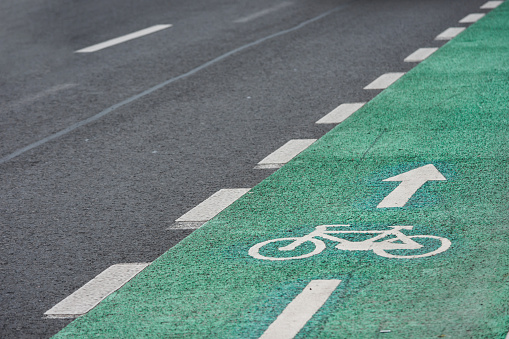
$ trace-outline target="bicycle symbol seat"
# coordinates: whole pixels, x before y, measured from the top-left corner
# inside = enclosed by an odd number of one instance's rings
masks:
[[[401,230],[412,230],[414,226],[390,226],[388,230],[373,230],[367,231],[345,230],[331,230],[332,227],[350,227],[350,225],[321,225],[316,227],[314,231],[302,237],[294,237],[274,239],[269,240],[256,244],[249,249],[249,255],[257,259],[277,261],[308,258],[322,252],[326,247],[325,242],[317,238],[321,238],[337,242],[336,249],[348,251],[367,251],[371,250],[377,255],[388,258],[406,258],[406,259],[427,257],[436,255],[445,251],[451,246],[451,241],[446,238],[430,235],[405,235]],[[306,243],[310,243],[314,245],[312,250],[308,253],[289,257],[271,257],[260,254],[260,250],[271,243],[284,242],[292,241],[291,243],[278,248],[279,251],[287,252],[296,250],[300,246]],[[440,242],[438,249],[432,249],[428,252],[414,255],[393,254],[386,252],[393,250],[415,250],[420,249],[426,246],[419,243],[412,239],[434,239]],[[331,234],[373,234],[375,236],[366,240],[360,241],[350,241]]]

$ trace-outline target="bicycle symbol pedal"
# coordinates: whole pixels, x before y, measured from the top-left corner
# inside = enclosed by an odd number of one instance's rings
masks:
[[[350,227],[350,225],[321,225],[316,227],[314,231],[302,237],[294,237],[274,239],[269,240],[256,244],[249,249],[249,255],[256,259],[277,261],[309,258],[310,257],[320,253],[326,248],[325,242],[319,238],[330,240],[338,243],[334,248],[346,251],[371,251],[380,256],[388,258],[400,258],[409,259],[427,257],[436,255],[445,251],[451,246],[451,241],[446,238],[430,235],[407,235],[402,232],[404,230],[412,230],[414,226],[389,226],[389,230],[371,230],[367,231],[347,230],[332,230],[331,227]],[[308,253],[285,257],[267,256],[260,254],[260,249],[269,247],[267,245],[280,242],[287,243],[291,243],[279,247],[278,251],[291,253],[292,251],[296,252],[308,245]],[[440,242],[440,246],[437,249],[418,254],[399,254],[401,250],[417,250],[422,249],[427,250],[427,242],[421,243],[415,239],[421,240],[434,239]],[[339,234],[349,235],[364,234],[374,236],[366,240],[360,241],[351,241],[338,237]],[[398,253],[389,253],[396,250]]]

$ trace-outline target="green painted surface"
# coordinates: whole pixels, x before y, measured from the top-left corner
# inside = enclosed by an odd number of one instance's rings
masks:
[[[166,253],[123,288],[110,296],[96,308],[61,331],[56,337],[97,337],[116,338],[131,337],[258,338],[309,281],[315,279],[341,279],[342,283],[297,337],[344,338],[372,338],[380,336],[395,338],[505,338],[509,328],[509,4],[505,3],[438,51],[287,165],[264,181],[225,211]],[[308,259],[281,261],[256,260],[248,255],[249,247],[270,239],[306,235],[322,224],[350,224],[354,230],[383,230],[392,225],[411,225],[415,228],[404,233],[445,237],[453,243],[450,249],[436,256],[414,259],[388,259],[367,251],[342,251],[334,248],[335,243],[326,241],[327,249]],[[430,163],[434,164],[448,180],[426,183],[403,208],[376,209],[376,205],[397,186],[398,182],[381,182],[387,178]]]

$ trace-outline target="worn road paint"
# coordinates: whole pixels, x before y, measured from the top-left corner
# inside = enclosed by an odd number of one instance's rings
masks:
[[[340,105],[335,109],[322,118],[315,123],[317,124],[337,124],[341,123],[363,106],[364,106],[365,102],[359,103],[345,103]]]
[[[446,29],[446,30],[438,35],[435,39],[436,40],[450,40],[452,39],[465,30],[465,27],[453,27]]]
[[[284,310],[262,335],[260,339],[293,339],[313,316],[324,304],[341,282],[341,280],[313,280],[303,290]]]
[[[268,14],[272,13],[289,6],[292,5],[292,2],[284,2],[277,4],[274,6],[260,11],[252,14],[245,17],[240,18],[234,21],[236,23],[246,23],[250,21],[254,20]]]
[[[414,52],[410,55],[404,59],[404,62],[420,62],[426,59],[432,54],[438,50],[438,48],[420,48]]]
[[[390,86],[405,74],[404,72],[395,72],[391,73],[387,73],[382,75],[376,79],[364,88],[365,89],[384,89]]]
[[[485,16],[485,14],[481,13],[473,13],[468,15],[459,21],[459,23],[474,23],[481,19],[481,18]]]
[[[278,149],[260,161],[254,169],[272,169],[281,167],[292,159],[307,148],[317,140],[315,139],[295,139],[289,141]]]
[[[148,263],[132,263],[128,264],[120,264],[112,265],[82,287],[54,306],[43,314],[48,318],[75,318],[87,313],[101,302],[105,298],[112,293],[117,290],[134,277],[150,264]]]

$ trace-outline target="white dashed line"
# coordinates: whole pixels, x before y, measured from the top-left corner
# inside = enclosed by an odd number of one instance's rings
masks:
[[[465,27],[452,27],[447,29],[436,37],[435,40],[450,40],[452,39],[465,30]]]
[[[266,157],[258,163],[255,169],[275,169],[281,167],[292,159],[307,148],[318,139],[295,139],[289,141],[278,149]]]
[[[98,51],[118,44],[134,39],[156,32],[173,26],[170,24],[168,25],[157,25],[135,32],[113,39],[104,42],[82,49],[75,51],[75,53],[89,53]]]
[[[438,50],[438,48],[420,48],[406,58],[405,57],[404,62],[420,62],[424,60],[430,56],[432,54]]]
[[[316,124],[338,124],[342,122],[359,109],[366,103],[364,102],[360,103],[348,103],[342,104],[336,108],[328,114],[316,122]]]
[[[252,14],[248,16],[240,18],[234,21],[236,23],[245,23],[251,21],[260,17],[271,13],[277,11],[281,9],[289,6],[293,4],[290,2],[283,2],[281,3],[276,5],[270,8],[268,8]]]
[[[459,23],[472,23],[476,22],[486,15],[482,13],[473,13],[468,15],[459,21]]]
[[[313,316],[323,305],[341,282],[341,280],[313,280],[303,290],[284,310],[262,335],[259,339],[293,339],[299,332]]]
[[[96,306],[109,295],[121,287],[149,265],[149,263],[134,263],[130,264],[120,264],[112,265],[86,284],[43,314],[48,318],[75,318],[88,312]]]
[[[200,227],[245,194],[251,189],[249,188],[241,188],[239,189],[222,189],[215,193],[204,201],[192,209],[176,220],[176,223],[169,229],[196,229]]]
[[[503,3],[503,1],[489,1],[480,7],[482,9],[493,9],[497,7]]]
[[[406,73],[400,72],[396,72],[394,73],[387,73],[382,75],[375,80],[364,88],[365,89],[384,89],[390,86],[391,85]]]

